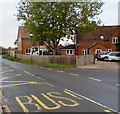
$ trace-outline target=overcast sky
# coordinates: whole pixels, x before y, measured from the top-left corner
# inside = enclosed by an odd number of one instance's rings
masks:
[[[16,14],[16,6],[19,4],[17,3],[21,0],[0,0],[0,15],[1,13],[0,20],[0,46],[7,47],[5,48],[10,47],[15,47],[14,42],[17,39],[18,27],[20,24],[17,20],[15,16],[13,15]],[[103,0],[105,3],[102,8],[103,10],[102,14],[99,15],[99,17],[104,25],[118,25],[118,1],[120,0]]]

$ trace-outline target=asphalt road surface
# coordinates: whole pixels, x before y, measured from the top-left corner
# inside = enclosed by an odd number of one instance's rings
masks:
[[[118,83],[118,71],[98,70],[79,69],[65,68],[52,68],[40,66],[21,63],[13,62],[8,60],[2,59],[0,75],[2,74],[0,81],[1,84],[0,87],[2,89],[3,99],[3,105],[4,111],[9,112],[118,112],[119,109],[118,104],[118,87],[120,86]]]

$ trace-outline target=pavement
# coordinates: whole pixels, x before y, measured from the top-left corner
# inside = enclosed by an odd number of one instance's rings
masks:
[[[105,70],[109,70],[112,71],[110,70],[118,71],[118,70],[120,66],[120,64],[116,62],[112,62],[100,61],[95,61],[95,64],[92,64],[81,66],[78,68],[85,69],[92,69]]]

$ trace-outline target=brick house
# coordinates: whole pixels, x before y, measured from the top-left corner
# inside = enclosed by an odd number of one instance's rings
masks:
[[[71,56],[75,55],[76,51],[76,48],[74,44],[66,46],[62,48],[61,49],[61,55]]]
[[[39,44],[35,45],[32,45],[32,39],[30,37],[31,34],[27,32],[26,31],[24,26],[19,26],[17,39],[16,43],[17,45],[17,49],[16,53],[23,54],[28,54],[26,55],[31,54],[36,54],[37,56],[38,52],[38,49],[40,49],[40,50],[39,54],[42,55],[43,55],[48,52],[53,52],[54,51],[52,45],[52,43],[50,43],[50,45],[45,42],[44,43],[43,45],[37,45]],[[62,53],[60,51],[60,49],[64,47],[61,45],[57,47],[58,54]]]
[[[30,50],[32,46],[31,42],[30,35],[29,33],[25,31],[25,27],[23,26],[19,26],[17,40],[17,45],[18,49],[17,47],[17,53],[22,54],[29,54],[30,52]]]
[[[102,51],[106,51],[110,52],[111,51],[115,51],[116,49],[116,48],[115,44],[118,43],[118,35],[120,32],[120,26],[102,26],[100,27],[94,31],[93,31],[89,33],[81,34],[83,35],[77,34],[76,37],[77,35],[76,40],[76,45],[72,45],[66,46],[65,47],[61,49],[61,54],[64,55],[70,56],[75,55],[83,55],[92,54],[94,55]]]
[[[96,54],[101,51],[115,51],[116,49],[116,48],[115,44],[118,43],[118,35],[120,32],[120,26],[101,26],[100,28],[95,30],[95,31],[89,33],[81,34],[83,35],[77,34],[76,41],[76,55],[83,55],[92,54]]]

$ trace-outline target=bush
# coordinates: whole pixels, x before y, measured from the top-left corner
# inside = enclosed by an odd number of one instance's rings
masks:
[[[10,56],[6,54],[1,56],[3,57],[1,58],[7,59],[13,61],[18,61],[21,60],[15,57]]]

